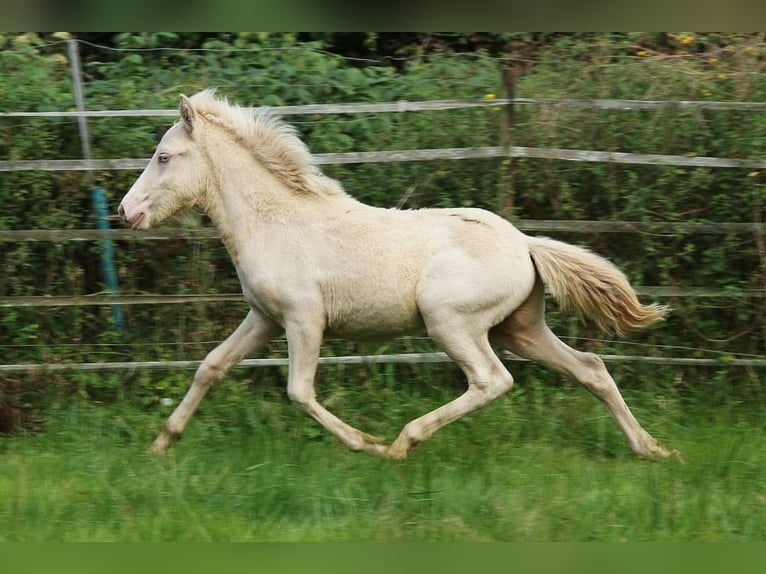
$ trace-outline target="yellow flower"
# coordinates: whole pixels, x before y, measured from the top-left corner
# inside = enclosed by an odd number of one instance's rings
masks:
[[[725,79],[727,78],[727,74],[723,73],[719,73],[717,76],[718,79]]]
[[[694,38],[692,35],[684,35],[679,38],[679,42],[683,45],[685,46],[691,44]]]
[[[495,93],[486,93],[484,97],[485,99],[490,100],[495,100],[497,96],[496,95]],[[501,108],[497,106],[491,106],[490,109],[494,112],[500,111]]]
[[[701,92],[703,96],[708,97],[712,95],[712,91],[706,88],[704,89],[702,89]]]
[[[712,57],[707,61],[711,64],[715,64],[718,63],[719,59],[716,57]]]
[[[650,55],[650,54],[648,51],[644,50],[640,50],[636,52],[636,55],[640,57],[646,57]]]

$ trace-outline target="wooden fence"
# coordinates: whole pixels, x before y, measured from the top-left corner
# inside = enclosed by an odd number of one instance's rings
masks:
[[[316,154],[317,162],[322,164],[447,160],[508,157],[538,158],[580,162],[667,165],[693,167],[766,169],[766,161],[760,160],[726,158],[506,146],[405,150]],[[595,108],[624,111],[662,108],[675,109],[744,110],[755,112],[766,110],[766,102],[652,101],[628,100],[583,100],[540,98],[514,98],[510,99],[463,99],[414,102],[406,101],[376,103],[320,104],[269,108],[271,112],[280,115],[366,113],[407,113],[421,111],[509,105],[534,105]],[[571,232],[672,234],[681,232],[766,234],[766,225],[759,223],[720,223],[589,221],[542,221],[523,220],[513,222],[524,231],[564,231]],[[98,293],[89,296],[55,297],[0,297],[0,307],[39,307],[96,305],[181,304],[193,302],[241,301],[241,294],[151,295],[115,295],[111,293]],[[215,229],[160,229],[138,232],[127,230],[0,230],[0,242],[37,241],[72,241],[156,239],[217,239]],[[50,171],[141,170],[147,165],[147,159],[91,159],[84,144],[85,159],[0,161],[0,171]],[[197,368],[199,361],[159,361],[150,362],[0,365],[0,372],[52,371],[73,369],[91,371],[157,368]],[[0,118],[25,117],[75,117],[80,122],[84,139],[88,136],[85,125],[87,118],[118,117],[175,117],[176,109],[146,110],[86,110],[80,101],[77,112],[0,112]],[[685,365],[766,367],[766,358],[758,357],[717,359],[612,355],[601,355],[608,361]],[[323,358],[322,363],[341,364],[444,362],[449,360],[443,353],[406,354]],[[639,293],[663,297],[708,297],[733,296],[731,291],[722,289],[641,287]],[[254,359],[242,361],[241,365],[250,367],[284,365],[286,359]],[[766,291],[757,289],[735,292],[736,297],[764,297]],[[507,352],[504,359],[521,360]],[[72,72],[77,86],[80,74]]]

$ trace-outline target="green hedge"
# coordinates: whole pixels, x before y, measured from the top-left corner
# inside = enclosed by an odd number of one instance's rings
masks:
[[[513,58],[508,61],[486,51],[456,52],[442,46],[427,53],[413,51],[396,67],[374,61],[349,59],[327,51],[327,38],[305,42],[290,34],[240,34],[202,39],[194,50],[185,34],[116,34],[112,49],[82,44],[86,102],[89,109],[169,108],[177,105],[178,95],[217,85],[230,100],[245,105],[283,105],[340,102],[366,102],[503,96],[502,67],[526,62],[515,86],[518,97],[757,101],[765,94],[764,49],[752,35],[635,34],[509,35],[492,37],[493,46],[502,41]],[[761,222],[764,201],[763,174],[757,170],[689,168],[528,159],[524,158],[327,166],[325,170],[361,201],[383,206],[476,206],[495,210],[512,219],[611,220],[657,222]],[[503,133],[505,110],[498,107],[398,114],[288,116],[316,153],[499,145],[507,134],[513,145],[763,159],[766,149],[766,119],[760,111],[661,110],[635,111],[516,105],[511,132]],[[723,288],[730,297],[671,299],[675,313],[662,326],[630,336],[630,344],[587,341],[604,336],[551,308],[551,322],[561,335],[587,339],[576,344],[610,353],[712,356],[705,352],[762,354],[765,340],[763,298],[742,296],[742,290],[765,289],[763,234],[708,235],[681,231],[669,235],[552,233],[555,237],[589,246],[614,260],[637,285]],[[5,308],[0,311],[0,363],[198,358],[234,328],[246,311],[242,303],[126,307],[127,332],[117,333],[108,307]],[[228,293],[240,290],[228,256],[217,241],[149,241],[138,239],[115,244],[122,293]],[[8,111],[74,110],[64,35],[4,34],[0,35],[0,109]],[[20,242],[2,244],[0,296],[89,294],[103,290],[98,242]],[[0,179],[0,229],[74,229],[95,227],[88,179],[83,172],[7,172]],[[75,119],[1,118],[0,157],[14,160],[80,158],[82,153]],[[165,118],[107,118],[89,120],[94,158],[147,157],[170,122]],[[756,385],[758,373],[724,369],[720,372],[668,369],[661,376],[691,383],[699,377]],[[134,171],[96,172],[96,182],[107,189],[112,211],[137,175]],[[119,377],[85,377],[86,388],[118,381]],[[659,371],[636,368],[635,384]],[[328,353],[359,349],[330,343]],[[277,342],[270,352],[284,350]]]

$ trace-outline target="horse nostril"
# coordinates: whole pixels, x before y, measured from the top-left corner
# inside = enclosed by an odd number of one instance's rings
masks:
[[[125,211],[122,205],[121,204],[118,208],[118,215],[124,219],[125,217]]]

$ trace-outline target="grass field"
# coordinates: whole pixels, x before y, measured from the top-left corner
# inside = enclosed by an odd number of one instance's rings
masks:
[[[359,540],[412,541],[671,541],[766,540],[766,427],[763,404],[710,404],[644,391],[625,394],[641,422],[668,446],[682,451],[686,462],[652,463],[635,459],[601,405],[580,389],[537,390],[533,387],[517,392],[444,429],[404,461],[387,461],[347,451],[275,392],[260,391],[247,402],[224,401],[225,389],[213,391],[170,456],[156,457],[144,452],[169,410],[98,404],[74,398],[51,409],[43,434],[0,438],[0,541]],[[408,416],[430,408],[436,397],[412,392],[404,401],[413,412],[381,412],[375,422],[356,422],[391,439]]]

